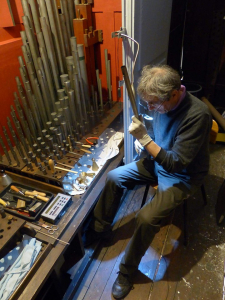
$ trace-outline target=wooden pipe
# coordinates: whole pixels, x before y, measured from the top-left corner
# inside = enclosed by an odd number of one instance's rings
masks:
[[[63,168],[57,167],[54,165],[54,161],[51,159],[49,159],[49,165],[51,169],[51,171],[54,175],[55,171],[55,169],[63,170],[64,171],[71,172],[77,174],[78,172],[70,170]]]
[[[223,129],[225,132],[225,120],[222,116],[215,108],[207,99],[208,98],[202,97],[201,100],[207,105],[213,116]]]

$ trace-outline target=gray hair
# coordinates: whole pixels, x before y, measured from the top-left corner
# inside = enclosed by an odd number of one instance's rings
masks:
[[[148,65],[142,69],[142,72],[137,89],[139,96],[143,99],[147,99],[148,96],[154,96],[158,97],[161,101],[169,100],[171,96],[171,92],[174,90],[179,90],[181,85],[180,77],[177,71],[167,65],[152,66]]]

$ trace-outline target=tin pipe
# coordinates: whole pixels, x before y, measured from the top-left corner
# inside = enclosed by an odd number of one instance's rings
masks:
[[[61,74],[65,73],[63,63],[61,49],[60,47],[57,29],[55,22],[54,13],[52,6],[51,0],[47,0],[46,3],[46,5],[48,13],[50,25],[51,30],[53,37],[53,43],[55,47],[58,64],[60,73]]]
[[[19,136],[19,138],[23,146],[24,150],[28,156],[29,149],[24,137],[22,130],[20,126],[20,124],[16,117],[15,113],[16,112],[12,111],[10,112],[15,126],[18,134]]]
[[[70,26],[70,21],[68,9],[67,2],[66,0],[60,0],[62,13],[65,15],[66,27],[67,33],[69,37],[69,39],[72,35],[72,34]]]
[[[3,132],[7,142],[12,155],[13,155],[13,157],[16,162],[18,167],[20,166],[20,162],[17,156],[16,152],[15,152],[10,139],[6,130],[5,126],[2,127],[3,131]]]
[[[73,19],[75,18],[75,8],[73,0],[67,0],[68,7],[69,17],[70,24],[71,36],[74,36]]]
[[[2,137],[0,135],[0,143],[2,147],[6,157],[9,163],[10,166],[12,163],[12,161],[7,150],[3,141]]]
[[[37,62],[37,58],[39,54],[38,51],[35,46],[35,40],[36,42],[34,35],[30,29],[29,20],[27,16],[23,16],[22,18],[24,25],[25,30],[29,45],[32,58],[36,71],[36,73],[38,69]]]
[[[17,149],[19,154],[20,154],[21,158],[23,158],[25,156],[19,141],[11,124],[9,117],[7,117],[7,122],[9,129],[10,132],[12,137]]]
[[[56,26],[58,34],[59,42],[61,50],[62,56],[64,67],[65,71],[66,69],[66,62],[65,57],[67,56],[65,47],[63,37],[62,29],[60,21],[58,9],[57,4],[55,0],[52,0],[52,6],[54,13],[55,20],[56,24]]]
[[[40,84],[42,93],[44,100],[44,101],[46,105],[46,112],[49,120],[51,120],[51,109],[49,105],[48,98],[48,93],[46,91],[46,83],[43,78],[43,76],[41,70],[38,70],[38,80]]]
[[[65,46],[66,56],[72,55],[71,54],[71,48],[70,44],[69,35],[67,31],[66,26],[65,15],[63,14],[59,14],[60,25],[61,25],[63,36],[62,34],[63,40],[63,42]]]
[[[32,145],[31,133],[29,129],[28,125],[24,118],[23,112],[20,108],[19,110],[19,102],[16,103],[16,99],[15,101],[17,110],[19,116],[20,122],[22,126],[23,131],[30,145]],[[30,115],[30,112],[29,113]]]
[[[50,98],[52,105],[53,109],[55,107],[55,103],[56,95],[55,91],[54,86],[52,75],[50,67],[49,62],[45,48],[42,48],[41,46],[40,51],[42,60],[46,77],[47,82],[50,94]]]
[[[41,17],[40,20],[44,38],[45,43],[49,60],[50,62],[53,75],[53,77],[56,89],[59,89],[60,87],[59,78],[58,80],[59,74],[58,67],[56,62],[55,51],[54,53],[53,43],[51,37],[50,31],[48,25],[47,27],[46,19],[43,17]]]
[[[48,15],[46,4],[46,1],[44,0],[39,0],[39,7],[40,13],[40,17],[44,17],[46,21],[48,27],[50,28],[50,25]]]
[[[109,59],[107,63],[108,65],[108,78],[109,84],[108,89],[108,93],[110,108],[112,105],[112,95],[111,80],[111,70],[110,61]]]
[[[85,103],[85,99],[84,88],[82,80],[80,66],[78,53],[77,48],[77,44],[76,37],[71,37],[71,40],[70,38],[72,53],[74,62],[75,70],[74,70],[76,74],[77,72],[78,77],[78,80],[80,88],[80,93],[81,97],[80,99],[82,107],[83,115],[86,123],[86,127],[88,127],[87,113],[86,110]],[[76,82],[76,79],[75,80]]]
[[[87,109],[87,111],[90,111],[90,99],[89,90],[88,81],[86,65],[85,61],[84,48],[82,44],[78,44],[77,47],[78,54],[80,66],[81,76],[82,83],[84,88],[85,101]]]
[[[64,74],[60,75],[60,77],[61,83],[63,87],[65,86],[64,83],[69,80],[69,75],[67,74]]]
[[[58,90],[57,91],[57,95],[59,100],[62,99],[64,99],[65,95],[65,90],[64,89],[60,89]]]
[[[30,22],[30,26],[33,33],[35,31],[33,22],[31,13],[30,8],[28,4],[28,1],[26,0],[21,0],[21,2],[23,10],[24,15],[27,16]]]
[[[41,30],[39,18],[40,17],[39,14],[38,10],[36,6],[36,1],[34,0],[28,0],[30,5],[32,15],[34,23],[34,27],[35,27],[36,34],[40,32]]]
[[[43,134],[41,132],[42,130],[40,126],[39,121],[37,110],[37,107],[34,102],[35,102],[34,95],[33,95],[31,90],[29,81],[28,80],[25,84],[25,88],[29,104],[34,120],[33,120],[35,125],[37,126],[38,133],[39,135]],[[36,141],[37,135],[36,128],[32,126],[32,128],[30,128],[35,139]]]
[[[75,128],[76,134],[78,133],[78,129],[76,121],[77,119],[76,113],[75,102],[75,97],[74,90],[70,90],[68,91],[69,103],[69,107],[71,112],[72,118],[72,122],[74,130]]]

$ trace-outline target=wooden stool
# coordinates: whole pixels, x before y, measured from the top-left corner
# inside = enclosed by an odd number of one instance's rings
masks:
[[[183,205],[183,217],[184,235],[184,246],[187,246],[188,244],[188,210],[187,203],[189,198],[185,199],[184,198]],[[157,184],[147,184],[145,189],[144,194],[142,201],[141,208],[145,204],[149,190],[150,186],[151,186],[155,189],[159,188]],[[204,184],[201,185],[201,190],[202,196],[204,203],[204,205],[207,205],[207,199]]]

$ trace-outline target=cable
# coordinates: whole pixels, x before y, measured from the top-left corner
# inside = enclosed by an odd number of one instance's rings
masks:
[[[134,72],[134,70],[135,66],[139,51],[139,43],[135,40],[129,36],[124,34],[120,33],[120,36],[122,36],[126,37],[131,40],[137,44],[137,50],[136,55],[134,61],[133,67],[132,70],[131,80],[131,84],[133,87]]]

